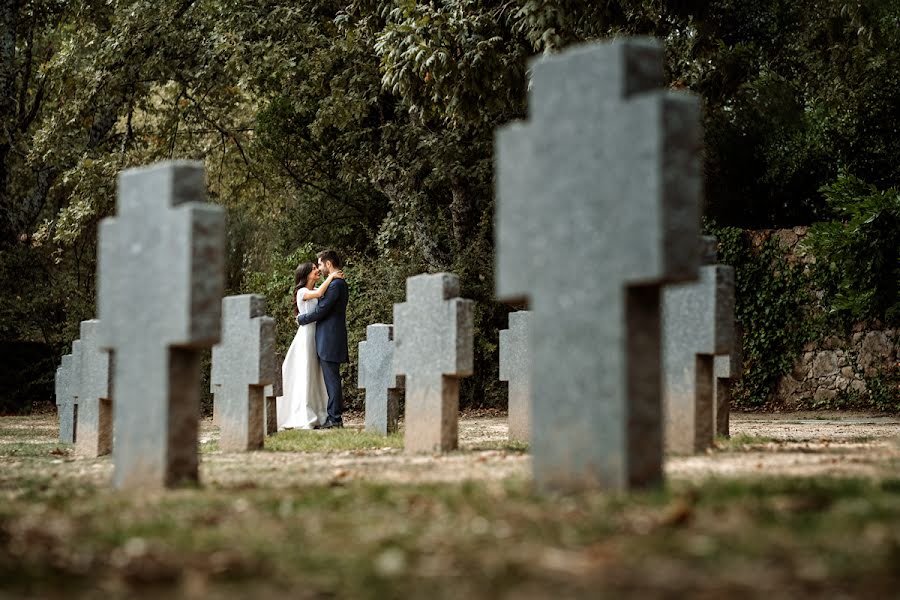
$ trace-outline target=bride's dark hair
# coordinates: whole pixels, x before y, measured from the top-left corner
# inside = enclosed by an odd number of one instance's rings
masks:
[[[311,262],[306,262],[299,265],[295,271],[295,285],[293,289],[293,310],[295,317],[300,313],[297,305],[297,293],[299,289],[305,286],[309,276],[315,267],[315,264]]]

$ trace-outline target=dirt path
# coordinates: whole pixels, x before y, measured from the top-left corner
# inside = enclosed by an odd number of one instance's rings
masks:
[[[698,456],[669,457],[665,465],[669,478],[698,480],[707,477],[807,476],[822,475],[880,478],[897,475],[900,462],[900,419],[853,413],[737,414],[732,417],[732,440]],[[401,483],[414,482],[452,482],[466,480],[494,480],[529,477],[530,458],[526,452],[507,448],[505,418],[465,417],[460,420],[460,451],[444,455],[407,456],[397,448],[309,453],[289,452],[255,452],[245,453],[203,452],[201,467],[201,480],[224,487],[291,487],[314,483],[337,483],[358,480]],[[0,456],[0,465],[24,475],[50,472],[52,477],[87,479],[99,485],[110,479],[112,467],[109,457],[94,460],[74,459],[69,451],[58,452],[54,445],[55,430],[51,416],[3,419],[2,430],[15,433],[0,438],[0,447],[25,443],[47,445],[46,454],[55,453],[52,458]],[[202,423],[201,443],[215,442],[218,432],[208,420]],[[362,429],[362,422],[357,417],[346,422],[349,428]]]
[[[739,413],[732,417],[732,441],[705,455],[673,458],[667,462],[666,471],[672,477],[699,478],[711,476],[744,477],[765,475],[800,476],[826,475],[856,477],[897,477],[900,464],[900,419],[856,413],[811,413],[769,414]]]

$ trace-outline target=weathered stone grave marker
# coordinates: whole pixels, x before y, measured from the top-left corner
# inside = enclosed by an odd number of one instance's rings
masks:
[[[715,400],[713,404],[715,411],[715,435],[730,437],[730,410],[733,385],[741,379],[743,366],[742,337],[742,330],[735,321],[734,328],[734,333],[731,352],[726,355],[717,355],[714,360],[714,372],[716,379],[714,394]]]
[[[534,62],[529,102],[529,122],[506,126],[497,135],[497,295],[504,301],[528,300],[533,316],[533,424],[531,442],[535,482],[539,488],[578,489],[597,487],[620,489],[658,484],[662,478],[662,414],[660,400],[660,285],[696,277],[700,190],[702,181],[700,109],[696,96],[663,90],[663,47],[651,39],[620,39],[606,43],[581,46]]]
[[[220,343],[213,347],[211,380],[216,390],[216,403],[219,407],[220,449],[227,451],[243,451],[261,448],[264,443],[264,388],[274,382],[275,359],[274,355],[275,329],[274,319],[265,315],[265,298],[257,293],[225,297],[222,301],[222,338]]]
[[[509,314],[509,329],[501,330],[499,334],[499,380],[509,382],[508,391],[508,407],[509,441],[529,442],[530,437],[530,423],[532,407],[531,386],[531,373],[532,369],[531,354],[531,311],[517,311]]]
[[[99,228],[97,316],[102,323],[100,346],[113,351],[114,442],[115,486],[122,488],[160,487],[198,481],[198,430],[202,350],[220,340],[221,301],[224,285],[225,223],[223,208],[204,203],[205,193],[204,171],[200,163],[173,161],[121,172],[118,179],[117,216],[104,219]]]
[[[74,383],[73,362],[73,354],[67,354],[62,357],[60,366],[57,368],[55,382],[55,394],[59,420],[59,443],[73,444],[76,440],[76,421],[77,415],[76,396],[73,390]]]
[[[406,393],[404,446],[407,452],[445,451],[455,449],[458,443],[459,378],[473,373],[473,301],[459,298],[459,280],[456,275],[448,273],[418,275],[407,279],[406,302],[394,305],[395,374],[405,376]]]
[[[679,453],[693,453],[711,446],[714,438],[715,418],[713,398],[714,392],[714,355],[726,355],[731,352],[734,334],[734,271],[732,267],[716,264],[716,240],[711,237],[703,237],[700,243],[702,265],[699,269],[699,278],[697,282],[676,284],[665,288],[663,295],[663,319],[664,341],[663,353],[664,379],[663,397],[666,414],[665,440],[667,450]]]
[[[80,323],[81,346],[79,407],[77,421],[77,438],[75,450],[79,457],[93,458],[108,454],[112,451],[112,392],[110,377],[110,353],[100,347],[100,331],[101,323],[97,320],[87,320]]]
[[[383,435],[397,431],[398,425],[399,395],[403,385],[403,378],[395,374],[394,364],[395,346],[393,335],[393,326],[389,324],[372,324],[367,326],[367,339],[359,343],[358,387],[365,389],[365,430]]]
[[[264,421],[264,434],[268,436],[277,432],[277,398],[283,395],[283,386],[282,367],[284,360],[284,355],[279,352],[275,352],[272,367],[272,379],[273,383],[265,386]]]

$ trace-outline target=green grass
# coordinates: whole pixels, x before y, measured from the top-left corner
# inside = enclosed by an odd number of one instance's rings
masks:
[[[387,448],[400,450],[403,446],[403,439],[401,434],[395,433],[384,436],[349,428],[342,429],[314,430],[295,430],[283,431],[265,438],[264,450],[276,452],[311,452],[324,453],[348,451],[361,451]],[[219,452],[218,440],[210,440],[200,445],[201,454]]]
[[[507,598],[688,597],[892,597],[900,585],[900,475],[883,480],[765,477],[671,482],[666,489],[624,494],[535,495],[528,481],[513,479],[481,482],[389,484],[354,480],[273,488],[209,481],[203,486],[158,493],[126,494],[77,476],[57,476],[80,467],[79,461],[59,465],[46,435],[35,444],[8,437],[0,445],[0,598],[235,598],[288,596],[292,598]],[[283,432],[266,440],[266,450],[325,453],[401,447],[400,435],[384,437],[347,430]],[[775,441],[764,436],[739,436],[723,442],[734,451]],[[526,446],[500,442],[479,444],[477,448],[523,452]]]
[[[32,439],[39,438],[56,437],[58,433],[58,428],[46,425],[44,420],[37,420],[33,417],[0,417],[0,439],[4,440],[19,439]]]
[[[384,436],[348,428],[341,429],[315,430],[298,430],[282,431],[265,439],[265,450],[281,452],[329,452],[380,449],[385,448],[403,448],[403,436],[397,433]]]
[[[0,456],[19,457],[49,457],[51,456],[59,458],[72,455],[74,445],[68,444],[37,442],[13,442],[11,443],[0,443]]]
[[[897,539],[900,534],[900,480],[883,481],[810,479],[712,480],[699,485],[681,483],[663,491],[617,495],[595,493],[569,497],[536,497],[524,481],[430,485],[351,484],[337,487],[312,485],[291,489],[238,489],[212,486],[137,497],[77,483],[0,479],[0,592],[53,596],[105,581],[125,597],[151,583],[175,598],[200,581],[219,597],[233,597],[281,586],[303,597],[491,598],[500,595],[582,597],[675,594],[751,594],[757,589],[743,576],[766,572],[766,585],[776,585],[787,597],[829,592],[851,586],[862,594],[896,588]]]

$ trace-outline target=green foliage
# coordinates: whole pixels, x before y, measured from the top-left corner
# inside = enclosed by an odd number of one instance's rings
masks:
[[[297,257],[325,246],[338,246],[350,259],[352,353],[370,321],[389,321],[391,303],[403,300],[403,277],[420,272],[452,271],[461,275],[464,295],[476,301],[476,374],[463,383],[463,405],[501,405],[504,395],[496,376],[497,329],[504,326],[506,309],[492,301],[493,136],[497,126],[525,116],[529,57],[587,41],[632,34],[656,36],[666,41],[666,85],[699,93],[704,103],[707,214],[723,225],[763,227],[802,223],[827,216],[820,187],[844,170],[885,189],[899,186],[900,122],[900,37],[898,0],[784,2],[620,0],[600,3],[565,0],[447,0],[429,3],[391,0],[300,0],[289,3],[225,0],[10,2],[0,8],[0,38],[13,41],[0,60],[0,238],[0,339],[41,342],[62,354],[76,336],[80,320],[93,316],[96,224],[114,211],[115,173],[127,167],[172,158],[199,159],[207,166],[209,200],[228,209],[227,291],[252,290],[266,294],[278,324],[280,348],[291,341],[290,275]],[[761,374],[748,393],[758,402],[767,381]],[[345,372],[346,389],[355,391],[353,366]],[[775,347],[756,339],[757,358]],[[784,332],[780,318],[768,315],[773,331]],[[793,333],[774,343],[793,348]]]
[[[808,280],[801,267],[788,261],[783,250],[775,239],[767,239],[757,247],[753,246],[748,233],[736,228],[707,224],[707,230],[719,239],[718,261],[735,268],[736,320],[742,330],[743,362],[743,378],[735,387],[732,398],[736,406],[751,407],[763,405],[769,398],[781,376],[789,371],[803,345],[811,336],[805,308],[810,302]]]
[[[900,365],[895,364],[891,368],[878,372],[873,376],[865,379],[868,394],[867,395],[868,403],[877,410],[895,413],[900,411]]]
[[[305,244],[284,257],[276,252],[272,252],[266,271],[247,271],[240,287],[240,293],[253,293],[265,296],[268,315],[272,316],[276,324],[276,350],[285,354],[296,332],[295,305],[293,290],[295,285],[295,271],[299,265],[305,262],[316,262],[316,253],[310,244]]]
[[[900,193],[896,187],[882,191],[852,175],[842,175],[833,183],[821,189],[836,220],[814,224],[805,242],[817,261],[817,287],[825,293],[822,303],[845,322],[855,322],[879,320],[893,326],[900,324],[900,228]]]

